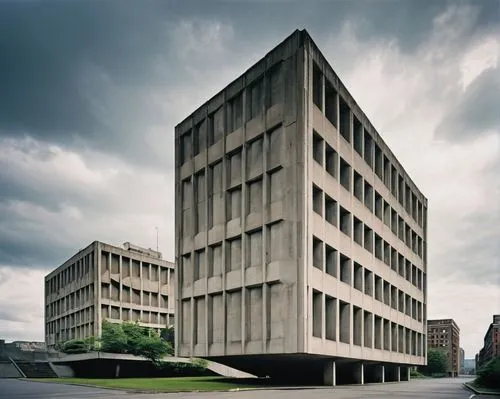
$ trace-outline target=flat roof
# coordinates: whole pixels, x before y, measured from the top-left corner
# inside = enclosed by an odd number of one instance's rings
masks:
[[[151,256],[145,253],[135,252],[137,251],[130,250],[100,241],[96,240],[91,243],[82,249],[79,250],[62,264],[50,272],[45,276],[45,280],[52,278],[56,274],[73,264],[76,260],[80,258],[84,252],[91,252],[96,249],[99,244],[105,249],[110,248],[113,253],[117,253],[132,258],[144,258],[148,259],[152,263],[165,267],[175,269],[175,263],[167,260]]]

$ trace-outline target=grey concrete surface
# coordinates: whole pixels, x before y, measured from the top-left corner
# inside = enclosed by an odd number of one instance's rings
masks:
[[[425,364],[427,253],[427,201],[343,85],[307,32],[297,30],[234,81],[175,127],[176,233],[176,266],[183,273],[176,273],[176,350],[178,356],[207,358],[256,375],[276,377],[288,376],[295,370],[268,367],[267,357],[282,354],[283,363],[290,354],[308,361],[311,357],[345,359],[405,366]],[[352,366],[340,361],[336,366],[337,378],[350,373]],[[331,374],[332,364],[325,364],[325,370],[317,370],[316,375]],[[381,378],[367,370],[366,380]]]
[[[420,380],[399,383],[375,384],[360,386],[339,386],[335,388],[317,388],[270,390],[257,390],[233,392],[153,394],[136,394],[127,392],[57,384],[31,382],[12,379],[0,380],[0,399],[44,399],[98,398],[117,397],[131,399],[208,399],[227,398],[246,399],[255,398],[288,399],[301,399],[306,396],[315,399],[356,399],[360,398],[423,399],[470,399],[473,393],[463,388],[462,383],[470,380],[461,378],[454,379]],[[477,395],[473,399],[495,398],[493,396],[485,396]]]

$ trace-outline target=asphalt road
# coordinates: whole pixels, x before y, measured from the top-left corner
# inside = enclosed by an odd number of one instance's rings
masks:
[[[8,379],[0,379],[0,399],[85,399],[92,398],[161,399],[247,399],[255,398],[286,399],[302,399],[306,397],[314,399],[358,399],[365,398],[380,399],[384,398],[397,399],[467,399],[471,397],[472,393],[462,387],[462,383],[468,380],[463,378],[453,379],[417,380],[408,382],[381,384],[372,384],[361,386],[341,386],[333,388],[318,388],[271,390],[260,390],[218,393],[188,393],[166,394],[137,394],[120,391],[97,389],[76,386],[46,383],[42,383]],[[472,399],[492,399],[494,396],[476,396]]]

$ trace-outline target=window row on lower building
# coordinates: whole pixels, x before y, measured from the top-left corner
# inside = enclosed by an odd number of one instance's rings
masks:
[[[53,333],[52,337],[48,339],[48,342],[52,342],[54,344],[60,344],[73,339],[83,339],[87,337],[96,335],[95,326],[93,322],[88,323],[77,326],[64,326]],[[51,343],[49,346],[53,346]]]
[[[46,323],[46,332],[52,334],[53,334],[66,328],[72,328],[83,324],[87,324],[94,321],[94,306],[88,306],[88,307],[56,319]]]
[[[159,324],[167,326],[167,324],[173,321],[169,319],[169,313],[163,312],[148,311],[108,305],[101,305],[101,318],[104,319],[120,320],[125,321],[138,322],[152,324]],[[174,317],[171,314],[170,317]]]
[[[46,305],[46,316],[51,317],[55,317],[64,313],[83,306],[92,304],[94,300],[94,284],[90,284],[69,294]]]
[[[115,301],[119,301],[123,303],[129,303],[137,305],[168,308],[168,295],[163,295],[156,292],[152,292],[145,290],[136,289],[125,286],[122,286],[120,291],[120,283],[111,279],[110,283],[101,283],[101,298]]]
[[[77,260],[72,264],[67,266],[45,282],[45,291],[46,295],[55,294],[63,288],[73,282],[78,281],[87,276],[92,276],[94,272],[94,252],[91,252]]]

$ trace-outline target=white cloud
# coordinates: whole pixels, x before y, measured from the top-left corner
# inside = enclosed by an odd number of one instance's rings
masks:
[[[429,291],[428,318],[452,317],[459,323],[462,330],[462,342],[469,358],[482,346],[482,339],[493,313],[499,311],[500,289],[493,280],[487,288],[474,282],[466,283],[462,282],[473,277],[480,279],[491,278],[496,260],[479,258],[470,245],[471,239],[477,245],[494,247],[494,233],[486,226],[473,224],[485,212],[498,212],[498,198],[491,193],[498,177],[485,172],[499,157],[500,139],[500,125],[467,142],[459,141],[453,142],[436,139],[435,131],[445,116],[452,112],[464,89],[485,70],[497,62],[498,41],[487,34],[470,43],[464,38],[477,17],[476,11],[469,7],[453,6],[434,20],[434,27],[427,40],[421,43],[413,53],[402,52],[397,41],[373,37],[365,41],[358,40],[357,28],[362,22],[345,23],[338,38],[333,36],[326,42],[325,55],[331,61],[353,96],[429,201],[429,258],[428,263]],[[480,229],[486,234],[471,236],[471,231],[464,231],[465,222],[472,229]],[[457,270],[456,255],[466,257],[459,262],[461,268]],[[478,263],[488,262],[481,270],[475,267]],[[485,252],[493,257],[493,249]]]
[[[462,83],[462,89],[465,90],[470,83],[474,81],[482,72],[489,68],[498,67],[499,63],[500,45],[500,39],[494,36],[490,37],[482,37],[478,39],[477,44],[470,49],[463,57],[461,61]]]
[[[445,13],[435,18],[432,31],[413,53],[404,52],[397,38],[384,39],[374,36],[362,41],[356,33],[362,21],[346,21],[340,33],[314,38],[357,101],[413,179],[429,199],[429,317],[453,317],[459,323],[467,356],[472,356],[480,347],[483,335],[498,302],[499,292],[493,285],[486,287],[458,281],[459,274],[453,273],[452,253],[462,245],[463,236],[452,236],[478,210],[495,209],[495,196],[488,195],[496,175],[483,173],[498,157],[498,130],[491,131],[474,141],[451,143],[435,139],[435,129],[455,105],[466,87],[476,80],[482,71],[498,62],[498,39],[488,33],[472,41],[464,39],[478,16],[473,8],[453,5]],[[0,212],[16,217],[16,224],[1,226],[17,237],[43,236],[47,243],[58,243],[68,249],[68,254],[95,239],[117,244],[127,240],[153,248],[156,244],[155,226],[160,226],[160,249],[168,260],[174,257],[174,204],[172,198],[174,177],[172,170],[142,170],[106,153],[107,147],[92,151],[75,152],[37,142],[10,141],[0,143],[0,172],[43,193],[56,193],[58,208],[50,209],[27,200],[6,202]],[[182,19],[166,26],[166,38],[172,45],[169,54],[157,56],[155,73],[163,73],[167,78],[148,87],[122,86],[98,66],[86,64],[80,71],[79,89],[94,106],[93,113],[113,127],[121,126],[125,116],[137,115],[134,125],[134,141],[152,148],[158,158],[173,157],[173,126],[249,67],[269,49],[248,40],[244,47],[236,41],[235,28],[230,24],[214,20]],[[0,267],[0,283],[9,277],[10,291],[0,291],[0,303],[13,298],[19,309],[32,309],[36,320],[20,326],[11,321],[6,325],[10,335],[25,331],[14,337],[42,339],[43,335],[43,311],[32,305],[41,301],[41,272]],[[32,294],[20,300],[20,281],[33,281]],[[148,108],[152,103],[166,119],[153,120]]]
[[[461,341],[461,345],[464,349],[466,358],[473,358],[478,351],[482,348],[484,336],[489,325],[492,321],[492,315],[500,313],[500,286],[496,285],[487,285],[487,286],[453,280],[445,278],[434,282],[430,279],[428,300],[432,305],[432,314],[428,317],[437,319],[442,318],[453,318],[460,328]],[[434,273],[430,272],[431,279]]]
[[[46,273],[37,269],[23,270],[16,269],[9,267],[0,265],[0,303],[4,304],[8,303],[8,307],[5,307],[9,314],[17,317],[11,317],[12,320],[1,320],[0,327],[0,337],[8,341],[17,340],[44,340],[43,330],[44,326],[44,277]]]

